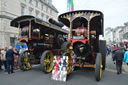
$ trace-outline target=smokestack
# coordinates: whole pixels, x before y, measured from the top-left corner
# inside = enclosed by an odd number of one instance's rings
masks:
[[[54,20],[51,18],[49,20],[50,23],[56,25],[60,27],[61,27],[65,26],[60,22],[58,22]]]

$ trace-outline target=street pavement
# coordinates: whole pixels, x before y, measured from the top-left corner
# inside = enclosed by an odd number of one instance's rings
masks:
[[[116,71],[115,64],[113,64],[111,57],[112,56],[108,56],[106,57],[107,59],[107,65],[106,65],[107,67],[105,71],[103,71],[103,75],[102,76],[101,81],[98,82],[95,80],[94,69],[84,68],[86,69],[79,69],[72,72],[71,73],[67,78],[67,81],[66,82],[62,82],[53,80],[51,80],[51,72],[50,74],[46,74],[44,73],[40,70],[40,66],[38,65],[33,67],[31,70],[27,71],[15,70],[15,73],[11,74],[7,74],[7,72],[1,71],[0,72],[0,85],[127,85],[128,79],[128,73],[123,70],[123,73],[119,75],[116,74]]]

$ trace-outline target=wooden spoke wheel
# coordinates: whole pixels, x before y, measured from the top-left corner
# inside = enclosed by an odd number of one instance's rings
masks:
[[[96,61],[96,65],[95,72],[96,81],[100,81],[101,80],[102,72],[102,57],[100,53],[97,53]]]
[[[21,54],[20,55],[18,58],[18,64],[20,69],[24,71],[26,71],[32,68],[32,64],[30,62],[30,52],[29,51],[25,51]]]
[[[40,62],[41,64],[41,70],[46,73],[48,73],[52,71],[53,67],[53,62],[54,56],[52,52],[50,51],[46,51],[42,54]]]

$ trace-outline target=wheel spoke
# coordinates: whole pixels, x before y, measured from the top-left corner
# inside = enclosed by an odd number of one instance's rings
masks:
[[[21,60],[21,66],[23,69],[24,70],[29,70],[32,66],[32,64],[31,64],[29,59],[28,52],[24,52],[21,57],[22,57]]]

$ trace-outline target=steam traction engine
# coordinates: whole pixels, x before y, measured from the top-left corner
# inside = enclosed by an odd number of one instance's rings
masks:
[[[22,53],[20,55],[18,59],[18,63],[21,70],[25,71],[31,69],[33,64],[40,64],[41,66],[42,71],[45,71],[43,72],[48,73],[52,71],[53,67],[53,61],[54,55],[61,55],[63,53],[61,49],[61,45],[66,41],[65,37],[68,33],[68,32],[60,28],[63,26],[62,24],[57,22],[52,19],[49,19],[49,22],[52,22],[50,23],[46,22],[32,16],[27,15],[23,16],[18,17],[11,21],[11,26],[19,28],[19,41],[22,42],[26,43],[28,47],[28,50],[26,50]]]
[[[70,31],[68,36],[68,40],[69,40],[65,46],[64,46],[66,50],[64,54],[62,55],[67,55],[69,58],[70,59],[73,54],[73,50],[76,56],[76,62],[74,63],[70,60],[68,64],[68,74],[69,74],[71,70],[71,66],[78,67],[86,67],[95,68],[95,76],[97,81],[99,81],[101,79],[102,71],[103,70],[105,69],[105,65],[106,47],[106,42],[102,40],[99,40],[99,35],[103,35],[103,30],[104,32],[103,25],[103,14],[99,11],[85,10],[81,10],[79,11],[68,12],[60,15],[58,19],[59,19],[60,23],[61,22],[65,25],[70,28]]]

